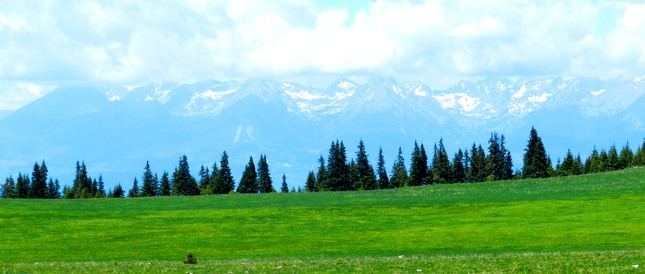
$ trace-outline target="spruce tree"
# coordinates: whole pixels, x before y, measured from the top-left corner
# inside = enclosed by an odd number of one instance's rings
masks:
[[[254,162],[251,156],[248,163],[246,166],[238,185],[237,192],[240,193],[258,193],[259,186],[257,180],[257,175]]]
[[[560,165],[557,165],[556,172],[557,176],[566,176],[577,175],[574,172],[575,159],[574,159],[573,155],[569,149],[564,159]]]
[[[407,171],[405,165],[401,147],[399,147],[398,155],[396,160],[393,165],[392,170],[392,176],[390,180],[391,185],[396,188],[409,186],[409,179]]]
[[[30,195],[29,193],[30,198],[48,198],[47,183],[47,173],[48,171],[44,161],[40,167],[37,162],[34,165],[31,182]]]
[[[361,138],[358,146],[356,165],[357,178],[358,182],[358,188],[365,190],[372,190],[377,189],[378,185],[377,186],[376,176],[374,172],[373,167],[370,165],[363,141]]]
[[[330,148],[326,171],[326,184],[325,189],[332,191],[345,191],[353,189],[353,183],[350,178],[350,173],[349,166],[347,162],[346,151],[345,147],[342,141],[333,142]]]
[[[622,149],[619,156],[619,169],[624,169],[630,167],[633,159],[634,155],[633,151],[631,150],[629,146],[629,142],[627,142],[625,146]]]
[[[233,191],[235,186],[234,179],[231,173],[228,160],[228,156],[225,150],[221,158],[220,165],[219,174],[216,187],[215,188],[215,194],[227,194]]]
[[[305,184],[305,191],[310,192],[315,192],[319,191],[317,184],[315,175],[313,171],[310,171],[307,177]]]
[[[212,168],[211,173],[209,177],[210,181],[207,186],[203,189],[202,188],[203,193],[208,195],[217,193],[217,187],[221,185],[220,172],[220,171],[217,165],[217,162],[214,162]]]
[[[116,184],[113,191],[112,192],[112,198],[124,198],[124,191],[121,185],[120,184]],[[136,181],[136,178],[135,179]]]
[[[142,184],[141,191],[140,195],[143,197],[147,197],[156,196],[158,191],[158,182],[155,174],[153,175],[148,161],[147,160],[143,175],[142,176]]]
[[[597,149],[594,146],[592,153],[587,159],[585,163],[585,173],[591,173],[602,172],[604,168],[603,169],[603,164],[601,163],[600,156]]]
[[[459,149],[457,153],[455,155],[453,159],[452,168],[452,176],[453,181],[457,183],[461,183],[465,181],[466,171],[464,163],[464,157],[463,153],[461,149]]]
[[[178,166],[174,171],[172,180],[173,190],[173,195],[198,195],[200,194],[198,186],[196,181],[190,173],[187,157],[184,155],[180,158]]]
[[[378,181],[378,185],[380,189],[385,189],[392,188],[386,171],[382,148],[380,146],[379,149],[379,153],[377,167]]]
[[[448,183],[452,182],[451,174],[452,170],[448,156],[442,139],[440,139],[438,148],[436,144],[434,147],[433,168],[433,183]]]
[[[549,176],[549,160],[546,153],[544,146],[541,139],[538,135],[534,127],[532,127],[527,147],[525,150],[524,158],[524,162],[523,175],[527,178],[545,178]]]
[[[419,186],[425,184],[427,175],[428,168],[427,163],[427,157],[424,152],[422,152],[416,141],[415,140],[413,151],[411,157],[410,176],[409,180],[410,186]]]
[[[69,193],[66,198],[88,198],[93,197],[93,190],[92,181],[87,174],[87,170],[86,166],[84,162],[80,163],[77,160],[76,165],[76,173],[72,188],[71,188]]]
[[[201,194],[213,194],[208,191],[213,189],[210,185],[212,181],[211,176],[211,174],[209,168],[202,165],[199,172],[200,179],[198,183],[199,188]]]
[[[140,190],[138,185],[138,181],[136,177],[134,179],[133,185],[129,192],[128,193],[128,197],[130,198],[139,197],[140,195]]]
[[[487,175],[485,166],[486,164],[486,156],[484,151],[481,145],[476,145],[474,142],[471,149],[470,159],[470,163],[469,168],[467,171],[467,177],[469,177],[471,182],[481,182],[485,181]]]
[[[50,179],[48,185],[48,190],[47,188],[48,194],[48,198],[52,199],[56,199],[60,198],[60,184],[57,178],[54,182],[54,180]]]
[[[30,180],[28,176],[27,175],[23,175],[19,172],[16,183],[15,194],[16,198],[18,198],[25,199],[30,197]]]
[[[645,166],[645,138],[644,141],[643,145],[636,150],[636,152],[633,157],[631,164],[631,166],[638,167]]]
[[[6,178],[5,182],[2,186],[2,198],[16,198],[15,188],[16,188],[15,182],[13,178],[14,177],[9,176],[11,177]]]
[[[282,179],[281,189],[281,193],[288,193],[289,191],[289,190],[286,180],[286,176],[287,175],[283,174]]]
[[[269,166],[265,155],[261,155],[260,160],[258,164],[258,169],[257,171],[259,191],[261,193],[269,193],[276,192],[272,184],[272,179],[271,179]]]
[[[102,174],[100,174],[98,180],[97,184],[98,184],[96,196],[97,197],[99,198],[106,197],[105,186],[105,184],[103,180]]]
[[[326,167],[326,163],[322,155],[321,155],[318,161],[319,165],[316,176],[315,175],[316,181],[315,187],[316,191],[322,191],[326,190],[325,187],[327,184],[326,180],[327,176],[326,177],[327,172]]]
[[[170,196],[172,193],[172,188],[171,183],[169,179],[169,175],[167,171],[164,171],[164,172],[160,181],[160,185],[159,196]]]
[[[607,156],[606,166],[605,170],[608,171],[612,171],[619,170],[620,168],[619,158],[616,146],[612,145]]]

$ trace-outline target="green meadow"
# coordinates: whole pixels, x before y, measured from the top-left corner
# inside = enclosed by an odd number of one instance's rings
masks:
[[[122,199],[34,200],[0,199],[0,269],[4,272],[333,272],[614,272],[643,272],[645,268],[645,167],[614,172],[544,179],[427,186],[375,191],[203,196]],[[200,262],[195,265],[183,265],[182,260],[188,252],[193,252]]]

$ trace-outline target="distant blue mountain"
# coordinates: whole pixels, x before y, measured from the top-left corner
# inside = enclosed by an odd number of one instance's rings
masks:
[[[108,187],[120,182],[126,188],[130,188],[134,177],[140,178],[146,161],[150,161],[152,169],[160,175],[165,170],[171,174],[181,155],[187,155],[193,174],[197,175],[200,165],[210,166],[219,161],[222,151],[228,151],[234,176],[239,179],[249,156],[267,155],[276,189],[282,174],[286,174],[289,185],[303,185],[308,171],[315,169],[320,155],[326,157],[332,140],[344,140],[350,158],[354,157],[359,138],[365,141],[372,164],[376,163],[377,150],[382,146],[389,170],[399,146],[403,148],[407,161],[415,140],[426,145],[426,149],[432,154],[432,145],[442,137],[450,154],[455,153],[458,148],[469,148],[474,141],[485,146],[492,130],[505,135],[517,168],[521,168],[521,160],[531,126],[536,126],[554,163],[570,149],[584,157],[595,147],[606,148],[613,144],[621,146],[629,141],[633,149],[640,145],[645,134],[645,77],[635,79],[541,78],[521,79],[514,81],[502,78],[488,78],[478,82],[461,82],[445,90],[433,90],[418,82],[399,83],[391,78],[374,79],[361,84],[342,78],[324,87],[314,87],[293,83],[259,80],[221,82],[209,80],[192,84],[156,83],[129,90],[123,87],[62,87],[18,110],[0,118],[0,175],[16,177],[18,172],[31,173],[34,161],[46,160],[52,177],[61,179],[62,184],[71,185],[76,161],[85,161],[92,177],[103,175]]]

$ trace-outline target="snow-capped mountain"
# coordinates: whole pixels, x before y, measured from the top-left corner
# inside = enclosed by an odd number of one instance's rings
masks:
[[[473,142],[485,144],[492,130],[504,134],[519,168],[529,129],[532,125],[538,129],[555,161],[569,149],[586,155],[595,145],[604,148],[615,142],[619,147],[629,140],[635,148],[645,136],[645,78],[604,80],[587,78],[564,79],[557,77],[517,79],[488,78],[478,82],[460,82],[445,90],[434,90],[417,81],[400,83],[390,78],[381,78],[359,83],[343,78],[322,87],[267,80],[227,81],[208,80],[191,84],[155,83],[131,89],[119,86],[87,87],[63,87],[0,119],[0,175],[16,177],[17,172],[29,172],[34,161],[46,160],[52,175],[70,185],[75,161],[84,160],[95,175],[102,174],[109,184],[120,183],[129,188],[133,177],[139,177],[143,166],[147,160],[157,172],[172,171],[182,153],[188,156],[195,173],[201,165],[211,165],[225,149],[231,157],[231,164],[235,175],[239,177],[249,155],[267,154],[275,178],[285,173],[291,185],[302,185],[308,170],[313,169],[319,156],[326,156],[330,141],[338,139],[345,140],[349,156],[353,157],[353,147],[363,138],[372,157],[376,156],[379,146],[383,147],[388,163],[392,161],[399,145],[408,150],[415,140],[429,145],[443,137],[449,151],[469,147]]]

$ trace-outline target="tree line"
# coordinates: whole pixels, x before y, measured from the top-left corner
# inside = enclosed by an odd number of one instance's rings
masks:
[[[326,191],[346,191],[384,189],[433,184],[466,183],[527,178],[540,178],[576,175],[617,170],[635,166],[645,166],[645,141],[634,153],[628,143],[619,151],[614,144],[607,150],[598,151],[595,147],[584,162],[579,153],[575,158],[569,149],[562,161],[553,164],[536,130],[532,127],[523,157],[523,167],[514,171],[511,153],[505,148],[505,136],[492,132],[486,149],[480,144],[473,143],[469,149],[460,149],[450,158],[441,139],[433,145],[432,153],[428,154],[423,143],[414,143],[408,171],[401,147],[388,174],[382,151],[379,147],[376,169],[370,164],[363,140],[359,141],[355,158],[348,159],[347,150],[343,142],[338,140],[332,142],[326,159],[321,155],[318,161],[318,170],[308,172],[304,190],[309,192]],[[85,162],[76,162],[76,174],[71,187],[65,186],[61,194],[59,181],[48,177],[48,172],[45,162],[35,164],[31,175],[19,173],[16,179],[8,177],[2,187],[2,198],[92,198],[109,197],[113,198],[182,195],[203,195],[237,193],[268,193],[275,192],[266,155],[261,155],[256,168],[254,158],[250,157],[237,187],[229,166],[228,154],[224,151],[218,164],[214,163],[209,167],[201,166],[197,178],[192,177],[186,155],[182,156],[172,175],[164,171],[160,177],[152,171],[147,161],[140,182],[136,176],[127,194],[120,183],[105,191],[102,175],[95,179],[88,176]],[[290,192],[285,175],[283,175],[280,192]],[[299,188],[290,191],[303,191]]]

